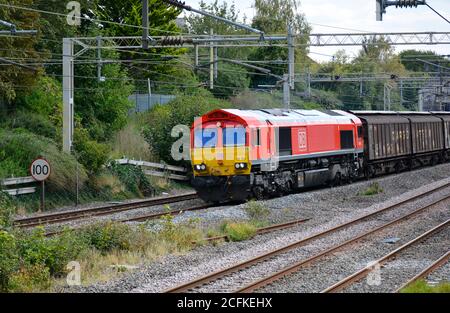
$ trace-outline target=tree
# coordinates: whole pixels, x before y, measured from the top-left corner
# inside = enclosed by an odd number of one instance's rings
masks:
[[[217,80],[215,80],[215,88],[211,91],[217,98],[228,98],[240,92],[245,90],[249,87],[250,81],[247,70],[241,66],[227,63],[222,61],[218,66],[218,72],[219,74]],[[208,75],[203,74],[204,79],[207,80]]]
[[[3,103],[10,107],[14,106],[14,101],[18,93],[25,91],[35,85],[36,81],[42,73],[42,68],[38,65],[29,66],[37,69],[35,71],[11,64],[4,64],[0,73],[0,109]],[[37,53],[35,49],[36,43],[40,40],[40,36],[2,36],[0,39],[0,57],[12,61],[22,64],[33,63],[38,63],[42,60],[43,56]],[[39,14],[35,12],[24,12],[18,9],[5,7],[0,7],[0,19],[7,21],[16,25],[18,29],[34,29],[39,30]],[[32,0],[12,0],[7,2],[12,5],[29,6],[34,2]]]
[[[405,50],[399,54],[401,62],[408,71],[419,72],[437,72],[440,70],[434,66],[422,61],[425,61],[436,64],[446,67],[450,67],[450,61],[442,56],[436,54],[435,52],[431,51]]]
[[[243,31],[234,26],[212,18],[194,13],[192,13],[187,18],[187,27],[189,32],[198,35],[209,35],[211,28],[215,34],[221,34],[221,35],[242,33]],[[202,0],[201,0],[199,4],[201,10],[223,18],[225,18],[231,21],[245,23],[245,17],[241,22],[239,19],[239,12],[236,8],[234,2],[229,6],[225,1],[220,4],[218,0],[215,0],[212,4],[207,4]]]
[[[252,22],[252,26],[269,34],[287,34],[288,25],[290,24],[293,34],[297,36],[297,44],[304,44],[308,42],[308,36],[310,32],[310,28],[303,14],[297,13],[301,2],[298,0],[255,0],[255,7],[256,13]],[[262,47],[255,50],[250,57],[252,60],[264,60],[269,61],[280,60],[278,61],[287,60],[288,56],[288,49],[279,47]],[[273,84],[276,79],[267,77],[262,79],[257,76],[252,76],[252,84],[255,86],[259,84]],[[268,64],[267,67],[275,74],[281,75],[287,72],[287,66]],[[305,59],[305,64],[309,63],[307,57],[307,50],[305,45],[304,47],[295,49],[296,59]]]

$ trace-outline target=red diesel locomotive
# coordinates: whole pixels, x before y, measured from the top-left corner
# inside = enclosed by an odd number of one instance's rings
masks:
[[[254,197],[259,199],[288,193],[296,189],[327,184],[338,184],[351,181],[359,177],[368,176],[407,169],[448,160],[450,156],[450,114],[440,113],[360,112],[348,112],[336,110],[319,111],[315,110],[284,110],[280,109],[252,110],[225,109],[210,112],[195,121],[191,131],[191,158],[194,174],[192,183],[201,198],[207,201],[216,202],[232,200],[243,200]]]

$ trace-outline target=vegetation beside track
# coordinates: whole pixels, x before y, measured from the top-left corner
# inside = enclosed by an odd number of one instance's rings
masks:
[[[252,238],[257,233],[257,228],[267,225],[268,209],[256,202],[252,202],[247,205],[246,209],[250,219],[246,221],[225,221],[215,228],[206,229],[201,226],[200,219],[192,218],[183,223],[175,223],[174,216],[169,214],[165,215],[158,221],[151,221],[135,226],[114,222],[98,223],[73,231],[67,230],[56,236],[46,238],[44,229],[39,227],[31,231],[21,230],[13,228],[11,222],[14,205],[9,196],[1,195],[0,203],[0,292],[28,292],[51,291],[66,284],[67,266],[69,262],[76,261],[80,263],[82,284],[87,285],[95,282],[108,280],[131,268],[141,266],[167,255],[184,253],[197,246],[205,244],[205,238],[217,236],[226,236],[231,241],[240,241]]]
[[[442,282],[434,286],[430,285],[424,280],[420,280],[416,282],[405,288],[400,291],[402,293],[450,293],[450,282]]]
[[[360,193],[360,195],[365,196],[371,196],[379,194],[384,192],[384,191],[378,182],[373,182],[375,183],[370,184],[370,186],[365,190]]]

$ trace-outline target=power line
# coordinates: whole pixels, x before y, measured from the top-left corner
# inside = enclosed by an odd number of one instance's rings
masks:
[[[34,12],[53,15],[63,17],[67,17],[67,14],[61,13],[42,10],[32,8],[13,5],[7,4],[0,4],[0,7],[5,7]],[[85,17],[79,16],[81,17],[77,17],[77,19],[88,20],[86,21],[101,23],[105,24],[109,24],[127,27],[139,29],[143,30],[145,28],[141,26],[134,25],[123,23],[116,22],[97,19],[93,19],[86,17]],[[161,31],[161,32],[177,34],[189,34],[187,33],[179,32],[160,29],[161,28],[154,28],[148,27],[147,29],[152,30]]]
[[[427,6],[439,16],[446,21],[446,22],[450,24],[450,20],[449,20],[441,14],[427,3],[424,4]]]

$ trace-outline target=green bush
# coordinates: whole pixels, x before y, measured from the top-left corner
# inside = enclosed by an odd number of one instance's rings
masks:
[[[58,126],[62,126],[62,85],[56,80],[47,76],[41,76],[35,87],[28,93],[22,95],[17,99],[19,105],[24,107],[30,111],[49,118],[52,125]]]
[[[38,113],[29,112],[23,111],[19,111],[14,114],[7,116],[7,118],[2,124],[3,127],[9,129],[16,129],[21,128],[29,131],[29,132],[55,140],[59,140],[58,135],[57,137],[58,132],[56,128],[49,119]]]
[[[12,226],[13,216],[16,210],[15,206],[10,196],[0,190],[0,230],[8,228]]]
[[[378,182],[375,182],[371,184],[366,190],[361,193],[361,195],[366,196],[372,196],[381,193],[383,193],[384,190],[381,188]]]
[[[269,216],[270,212],[270,210],[261,203],[259,202],[254,201],[250,201],[245,205],[245,210],[247,214],[252,220],[259,221],[264,220]]]
[[[66,192],[69,194],[74,194],[77,182],[77,169],[78,171],[78,181],[81,187],[86,182],[87,178],[86,171],[82,165],[79,165],[75,157],[69,154],[62,152],[53,140],[22,130],[17,130],[9,131],[0,129],[0,177],[9,177],[13,175],[17,177],[29,175],[28,169],[32,161],[39,156],[46,158],[49,162],[52,168],[51,174],[47,182],[48,191]]]
[[[31,266],[40,265],[47,267],[51,275],[59,275],[65,272],[66,265],[77,257],[84,247],[84,242],[79,238],[75,232],[67,232],[60,236],[56,236],[51,238],[46,238],[44,228],[38,228],[29,233],[20,233],[18,243],[18,249],[22,262]]]
[[[79,127],[75,132],[74,137],[74,147],[76,151],[78,161],[92,174],[98,173],[108,160],[109,151],[109,147],[105,144],[100,143],[91,139],[86,130]]]
[[[125,185],[128,191],[134,195],[143,196],[151,196],[155,193],[155,189],[145,175],[142,169],[136,166],[132,165],[123,165],[112,163],[110,167],[111,172],[115,175],[119,177],[120,181]]]
[[[8,291],[9,287],[10,279],[11,275],[17,270],[19,262],[19,257],[17,253],[16,246],[16,238],[11,234],[5,231],[0,230],[0,291],[3,292]]]
[[[40,263],[35,265],[27,265],[19,269],[16,273],[12,274],[10,279],[9,286],[9,291],[16,292],[28,293],[33,292],[37,290],[41,290],[43,291],[49,289],[51,285],[51,276],[48,268]]]
[[[253,237],[256,234],[257,230],[255,226],[251,224],[247,223],[226,223],[224,227],[224,230],[228,238],[232,241],[241,241],[246,240]]]
[[[173,138],[171,135],[172,128],[177,125],[185,125],[189,127],[193,124],[195,118],[200,116],[212,110],[220,108],[228,108],[232,105],[229,102],[212,97],[209,92],[199,89],[198,93],[193,95],[178,95],[177,98],[165,105],[160,105],[156,106],[145,115],[147,128],[146,126],[143,132],[147,142],[160,159],[170,163],[174,162],[171,156],[171,150],[172,144],[180,138]]]
[[[130,241],[131,230],[130,227],[124,224],[111,222],[95,224],[89,226],[83,230],[82,235],[86,244],[98,250],[103,253],[105,253],[115,249],[122,250],[128,250],[131,244]]]

